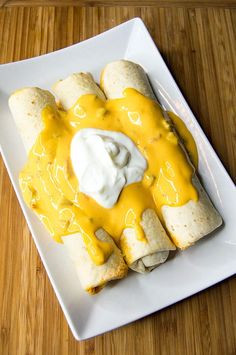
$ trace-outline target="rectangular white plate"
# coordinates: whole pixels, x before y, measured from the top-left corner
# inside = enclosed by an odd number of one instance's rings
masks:
[[[2,154],[17,195],[42,260],[70,327],[76,339],[85,339],[118,327],[154,312],[185,298],[230,276],[236,272],[236,220],[235,216],[236,204],[236,192],[233,183],[212,148],[192,113],[165,64],[142,21],[138,18],[127,22],[91,39],[44,56],[0,66],[0,135]],[[108,62],[122,58],[130,59],[141,64],[147,72],[159,100],[166,109],[174,111],[184,120],[196,140],[199,153],[199,171],[205,187],[224,220],[224,227],[204,239],[188,250],[177,254],[174,258],[147,275],[143,275],[132,273],[125,279],[107,286],[102,292],[95,296],[89,296],[81,289],[74,269],[62,246],[53,242],[37,218],[25,205],[20,193],[18,182],[18,174],[26,160],[26,154],[9,111],[7,102],[10,94],[16,89],[26,86],[36,86],[49,89],[55,81],[77,71],[90,71],[98,81],[101,70]]]

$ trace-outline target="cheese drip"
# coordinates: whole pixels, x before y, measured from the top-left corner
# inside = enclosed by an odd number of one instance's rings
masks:
[[[182,120],[180,120],[182,119],[172,112],[167,111],[167,113],[174,125],[174,127],[182,141],[192,163],[197,170],[198,166],[198,155],[197,146],[193,137],[189,130],[187,128],[185,124]]]
[[[94,95],[85,95],[79,98],[75,105],[69,111],[58,110],[58,113],[50,105],[43,110],[42,117],[45,127],[38,137],[29,154],[28,160],[26,165],[20,174],[20,184],[25,201],[36,212],[51,234],[57,241],[61,241],[60,237],[80,231],[92,260],[98,265],[102,265],[112,253],[112,246],[97,239],[94,232],[102,226],[114,239],[118,243],[123,230],[128,227],[134,228],[138,239],[147,242],[140,223],[143,211],[149,208],[153,208],[161,219],[161,209],[162,205],[175,206],[180,206],[185,204],[190,200],[198,201],[198,194],[192,183],[192,178],[194,171],[179,143],[178,138],[172,130],[171,126],[165,119],[158,104],[133,89],[125,89],[123,98],[103,101]],[[131,184],[123,188],[117,202],[113,207],[108,209],[101,206],[92,198],[79,191],[79,183],[73,170],[70,158],[70,146],[72,139],[77,132],[84,128],[93,128],[120,132],[128,136],[136,145],[148,162],[148,167],[141,182]]]

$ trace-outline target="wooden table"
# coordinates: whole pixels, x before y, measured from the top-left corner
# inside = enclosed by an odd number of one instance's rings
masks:
[[[126,1],[98,1],[30,0],[0,0],[0,64],[43,54],[81,41],[136,16],[140,16],[146,24],[191,107],[219,156],[232,177],[236,178],[236,106],[235,102],[236,84],[236,1],[222,1],[218,0],[198,1],[177,0],[145,1],[129,0],[127,7],[117,7],[127,3]],[[0,168],[0,209],[1,213],[0,284],[0,312],[1,316],[0,343],[0,354],[67,355],[81,354],[95,355],[126,354],[124,355],[194,354],[231,355],[236,354],[236,278],[231,278],[192,297],[157,313],[119,329],[87,341],[76,342],[71,334],[40,260],[15,195],[5,168],[1,161]]]

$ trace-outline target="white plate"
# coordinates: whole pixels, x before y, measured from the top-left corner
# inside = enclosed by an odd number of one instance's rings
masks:
[[[70,327],[76,339],[85,339],[118,327],[170,305],[220,281],[236,272],[236,193],[233,183],[213,150],[168,70],[142,21],[138,17],[89,40],[53,53],[32,59],[0,66],[0,134],[3,157],[20,203],[42,260]],[[164,107],[177,113],[185,122],[195,138],[199,153],[199,171],[204,184],[212,200],[224,219],[225,225],[221,229],[204,239],[188,250],[177,254],[174,258],[147,275],[143,275],[132,273],[125,279],[107,286],[102,292],[95,296],[89,296],[81,289],[74,269],[62,246],[52,241],[38,219],[25,205],[20,193],[18,182],[18,174],[26,159],[26,154],[9,111],[7,101],[9,96],[15,89],[27,86],[37,86],[48,89],[58,79],[77,71],[91,71],[98,80],[100,71],[106,63],[122,58],[130,59],[141,64],[146,70],[157,95]]]

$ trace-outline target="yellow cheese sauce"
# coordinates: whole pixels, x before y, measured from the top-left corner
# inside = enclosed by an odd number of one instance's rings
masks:
[[[195,168],[197,169],[198,165],[198,155],[197,146],[193,137],[189,130],[187,128],[185,124],[182,120],[180,120],[182,119],[172,112],[167,111],[167,113],[174,125],[174,127],[182,141],[190,159]]]
[[[147,242],[140,224],[143,211],[148,208],[154,208],[161,219],[161,206],[166,205],[175,207],[183,205],[190,200],[197,201],[198,197],[197,191],[192,184],[193,167],[189,162],[179,143],[179,139],[173,131],[171,124],[166,121],[158,104],[154,101],[142,95],[134,89],[125,89],[123,98],[103,101],[94,95],[85,95],[79,98],[75,105],[67,112],[60,109],[56,111],[48,106],[42,111],[42,118],[45,126],[31,150],[26,165],[20,174],[19,180],[25,201],[38,215],[53,237],[60,242],[62,237],[77,232],[81,233],[90,256],[97,265],[103,264],[112,253],[112,247],[109,243],[98,240],[95,235],[95,231],[102,226],[114,239],[118,243],[123,230],[128,227],[134,228],[138,239]],[[79,183],[73,171],[70,156],[70,144],[74,135],[82,128],[96,128],[122,132],[132,139],[147,161],[148,167],[141,182],[129,185],[123,189],[116,204],[110,209],[103,208],[93,199],[79,191]],[[180,120],[176,126],[181,126],[180,134],[184,132],[186,141],[191,140]],[[193,143],[189,143],[192,151]]]

